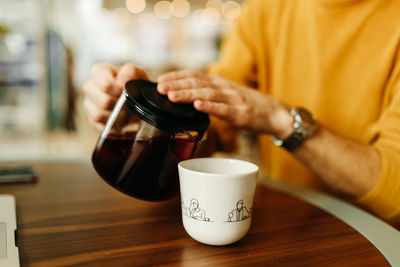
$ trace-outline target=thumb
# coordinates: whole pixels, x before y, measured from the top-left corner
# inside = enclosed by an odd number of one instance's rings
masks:
[[[130,80],[141,79],[145,80],[149,80],[149,78],[145,71],[141,69],[130,63],[126,64],[125,64],[119,69],[115,82],[115,86],[121,89],[123,89],[126,83]]]

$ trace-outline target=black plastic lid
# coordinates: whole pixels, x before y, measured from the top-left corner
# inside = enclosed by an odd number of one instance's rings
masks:
[[[167,96],[162,95],[157,92],[157,84],[155,83],[143,80],[131,80],[126,83],[124,92],[127,98],[126,105],[136,116],[159,129],[166,131],[173,134],[185,130],[194,130],[202,134],[208,127],[210,123],[209,116],[202,112],[197,111],[192,104],[182,104],[174,103],[168,100]]]

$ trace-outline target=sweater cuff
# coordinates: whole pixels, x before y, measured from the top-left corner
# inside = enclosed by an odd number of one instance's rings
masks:
[[[356,201],[360,204],[366,207],[384,219],[395,224],[400,222],[400,154],[395,150],[389,148],[381,144],[377,143],[375,146],[381,157],[381,172],[377,183],[371,191],[360,197]]]

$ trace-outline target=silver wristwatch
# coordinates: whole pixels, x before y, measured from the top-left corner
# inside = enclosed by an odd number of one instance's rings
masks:
[[[290,110],[290,113],[294,120],[293,125],[294,130],[289,137],[283,140],[277,138],[272,135],[272,142],[276,145],[284,148],[289,151],[293,150],[300,146],[303,142],[313,134],[317,128],[317,121],[311,113],[305,109],[300,107],[295,107]]]

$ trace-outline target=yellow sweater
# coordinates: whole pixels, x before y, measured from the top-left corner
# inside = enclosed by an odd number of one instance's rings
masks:
[[[277,97],[290,106],[303,106],[312,112],[320,123],[335,132],[361,143],[373,145],[380,153],[382,160],[381,174],[377,185],[372,191],[358,199],[359,203],[367,207],[388,221],[400,221],[400,0],[250,0],[245,3],[243,12],[235,28],[223,44],[220,60],[210,68],[211,72]],[[305,186],[320,188],[325,187],[308,169],[287,152],[272,145],[269,135],[259,136],[263,164],[269,176]]]

